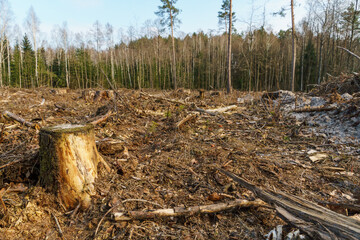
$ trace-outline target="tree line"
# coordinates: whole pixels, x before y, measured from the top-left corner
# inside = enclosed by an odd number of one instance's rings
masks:
[[[10,39],[6,0],[0,0],[0,86],[28,88],[45,86],[52,87],[88,88],[96,87],[121,87],[138,89],[147,88],[169,89],[178,87],[191,88],[218,89],[226,88],[229,74],[232,79],[232,86],[236,89],[254,91],[285,89],[292,89],[292,79],[294,79],[294,90],[304,91],[315,84],[319,84],[330,76],[335,76],[345,72],[357,71],[360,65],[355,59],[339,47],[345,48],[355,53],[359,52],[360,44],[358,34],[360,25],[359,18],[358,1],[320,0],[308,1],[308,16],[297,23],[295,28],[280,31],[276,33],[268,29],[265,22],[260,26],[249,25],[248,30],[240,33],[233,30],[229,22],[236,20],[236,15],[229,9],[231,1],[223,0],[218,16],[220,25],[225,31],[221,34],[198,32],[177,37],[173,34],[181,11],[175,7],[176,1],[162,0],[157,13],[161,20],[147,21],[141,31],[132,27],[115,38],[114,27],[110,24],[103,25],[96,21],[88,35],[70,32],[66,23],[56,27],[53,33],[54,39],[51,45],[38,42],[39,22],[34,10],[30,9],[26,23],[30,31],[24,34],[16,27]],[[164,33],[164,27],[169,27],[171,33],[168,37]],[[293,45],[296,51],[296,65],[293,56]],[[231,48],[231,54],[228,60],[229,44]],[[228,72],[230,62],[231,72]]]

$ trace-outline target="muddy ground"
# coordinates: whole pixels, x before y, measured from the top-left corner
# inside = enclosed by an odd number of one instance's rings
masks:
[[[111,212],[105,216],[109,209],[117,205],[112,211],[146,210],[182,206],[198,206],[230,201],[234,199],[255,200],[253,193],[239,186],[216,169],[223,168],[244,178],[264,189],[289,193],[324,205],[334,210],[351,216],[357,212],[325,204],[323,202],[360,204],[360,152],[357,137],[353,136],[354,141],[335,141],[315,129],[317,125],[283,112],[272,100],[261,100],[261,93],[252,94],[250,100],[246,93],[234,92],[230,95],[207,92],[202,100],[196,91],[181,90],[168,92],[145,90],[145,95],[139,91],[119,89],[115,100],[106,96],[94,99],[93,95],[84,95],[81,90],[69,90],[43,88],[34,90],[0,89],[0,112],[7,110],[41,126],[69,123],[87,123],[102,116],[110,109],[114,111],[114,115],[94,127],[99,150],[112,170],[110,174],[100,167],[100,174],[96,184],[97,195],[93,197],[93,205],[89,210],[73,212],[65,210],[55,195],[45,190],[38,182],[39,169],[38,154],[38,129],[24,126],[3,116],[0,121],[0,194],[3,203],[0,207],[0,239],[61,239],[55,217],[63,231],[63,239],[263,239],[266,234],[278,225],[287,224],[277,217],[274,209],[263,207],[234,209],[218,213],[198,214],[191,216],[121,222],[113,221]],[[235,109],[215,116],[200,112],[196,118],[177,129],[175,124],[194,112],[195,108],[212,109],[237,104]],[[221,196],[217,199],[209,197],[215,193]],[[137,201],[119,202],[130,199],[147,200]],[[110,147],[109,142],[117,143]],[[355,124],[355,131],[360,127]]]

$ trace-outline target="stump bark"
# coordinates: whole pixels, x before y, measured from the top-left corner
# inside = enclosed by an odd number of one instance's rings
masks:
[[[91,204],[91,196],[95,194],[95,190],[93,184],[97,175],[97,164],[104,161],[96,149],[94,129],[93,125],[74,125],[66,124],[50,127],[41,128],[39,138],[40,150],[39,154],[40,158],[40,183],[51,191],[57,194],[64,206],[68,209],[75,208],[79,203],[82,209],[88,208]]]

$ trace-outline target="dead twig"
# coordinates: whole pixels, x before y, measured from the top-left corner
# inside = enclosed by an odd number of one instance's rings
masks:
[[[0,169],[2,169],[15,164],[20,162],[24,160],[22,159],[18,159],[20,160],[16,160],[8,163],[1,166],[0,165]]]
[[[101,219],[98,224],[96,230],[94,234],[94,240],[102,223],[105,218],[114,208],[118,206],[118,204],[115,205],[108,210]]]
[[[65,239],[63,235],[63,232],[60,225],[58,220],[56,216],[52,213],[51,214],[53,217],[57,226],[58,231],[61,238],[64,239]]]

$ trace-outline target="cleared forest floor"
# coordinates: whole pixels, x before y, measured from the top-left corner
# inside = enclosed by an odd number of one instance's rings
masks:
[[[339,103],[334,108],[320,114],[342,116],[334,123],[329,116],[328,124],[352,126],[351,131],[345,136],[321,130],[325,125],[312,120],[318,111],[310,112],[303,118],[288,113],[295,110],[284,107],[286,103],[261,98],[261,93],[249,94],[235,91],[231,95],[215,92],[205,92],[204,98],[199,98],[197,91],[180,90],[176,91],[139,91],[119,89],[115,97],[106,95],[94,98],[91,90],[87,95],[80,90],[72,90],[40,88],[35,90],[0,89],[0,112],[9,111],[27,120],[37,124],[35,128],[27,127],[4,117],[0,121],[0,195],[1,199],[0,214],[0,239],[60,239],[59,225],[65,239],[93,239],[96,231],[95,239],[261,239],[278,225],[285,224],[276,214],[275,210],[267,207],[237,208],[217,213],[201,214],[186,216],[127,221],[115,221],[112,217],[113,212],[206,205],[240,199],[255,200],[254,193],[241,187],[216,169],[223,168],[244,178],[261,188],[289,193],[324,205],[335,211],[351,216],[358,212],[323,203],[360,204],[360,159],[359,136],[359,97],[354,96],[350,99],[331,99],[332,103]],[[66,212],[54,195],[45,191],[38,183],[39,166],[38,157],[38,126],[71,123],[88,123],[105,115],[110,109],[113,115],[95,126],[95,131],[98,149],[112,169],[110,174],[100,167],[100,174],[96,186],[97,195],[93,199],[93,206],[87,211]],[[213,114],[198,112],[199,108],[204,110],[217,109],[232,105],[237,106],[223,113]],[[300,99],[310,98],[303,94],[295,94],[295,100],[299,105]],[[177,128],[177,124],[191,114],[195,116]]]

